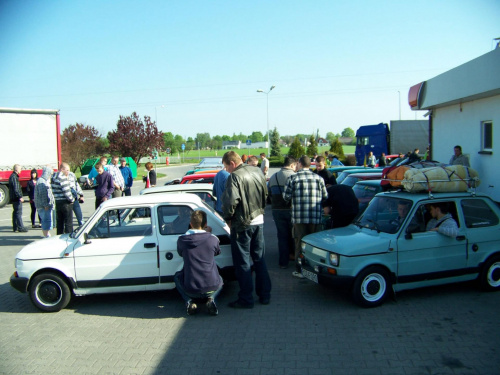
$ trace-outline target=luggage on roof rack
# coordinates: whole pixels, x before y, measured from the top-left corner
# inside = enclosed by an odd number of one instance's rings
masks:
[[[478,172],[471,168],[458,165],[452,166],[443,166],[420,169],[409,169],[404,172],[404,176],[401,183],[407,192],[420,192],[424,191],[435,192],[465,192],[470,188],[478,187],[480,183]]]

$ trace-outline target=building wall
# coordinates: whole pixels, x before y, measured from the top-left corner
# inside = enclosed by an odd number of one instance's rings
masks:
[[[460,145],[464,154],[469,157],[471,167],[477,171],[481,180],[478,190],[491,196],[495,201],[500,202],[500,94],[492,97],[433,109],[433,126],[432,145],[433,159],[441,162],[448,163],[453,154],[454,145]],[[493,121],[493,155],[478,154],[481,149],[481,125],[482,121]]]

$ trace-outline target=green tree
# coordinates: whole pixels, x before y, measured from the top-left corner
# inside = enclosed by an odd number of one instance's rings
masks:
[[[334,155],[337,155],[339,159],[344,159],[345,157],[343,150],[343,146],[342,144],[338,138],[336,138],[333,143],[330,144],[330,153]]]
[[[264,141],[264,135],[259,131],[254,131],[249,137],[249,139],[253,142],[251,143],[255,143]],[[266,139],[267,141],[267,136]]]
[[[331,145],[334,141],[337,137],[338,138],[333,132],[327,132],[325,139],[326,138],[330,144]]]
[[[207,147],[209,142],[211,138],[209,133],[197,133],[195,140],[196,144],[195,147],[196,149],[201,148],[199,149]]]
[[[165,132],[163,135],[165,149],[168,148],[170,148],[172,153],[177,152],[177,148],[176,148],[174,135],[170,132]]]
[[[355,133],[353,129],[349,127],[343,130],[341,134],[341,137],[349,138],[353,138],[355,137]]]
[[[270,156],[281,156],[281,149],[279,141],[280,139],[279,134],[276,127],[270,133],[270,144],[271,148],[270,152]]]
[[[307,147],[306,154],[312,158],[314,155],[318,153],[318,149],[316,139],[314,135],[311,135],[309,138],[309,143]]]
[[[301,156],[305,154],[305,150],[300,141],[299,137],[295,137],[295,138],[292,143],[289,150],[288,155],[298,160]]]

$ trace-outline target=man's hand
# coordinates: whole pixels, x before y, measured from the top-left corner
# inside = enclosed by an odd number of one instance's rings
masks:
[[[24,199],[22,198],[21,197],[19,201],[22,203],[24,202]]]

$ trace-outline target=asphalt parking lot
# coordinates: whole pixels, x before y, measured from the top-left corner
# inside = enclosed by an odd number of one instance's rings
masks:
[[[499,321],[500,293],[484,293],[472,282],[403,292],[376,309],[361,309],[352,303],[348,294],[291,277],[292,268],[283,270],[278,267],[276,234],[270,208],[265,211],[266,258],[273,285],[271,304],[264,306],[257,303],[253,310],[233,310],[225,305],[237,297],[237,283],[227,283],[218,299],[219,315],[215,317],[203,313],[187,317],[183,302],[176,291],[102,295],[74,298],[67,308],[57,313],[42,313],[32,305],[27,295],[21,294],[10,287],[9,279],[14,270],[14,256],[23,246],[40,238],[41,232],[37,228],[25,233],[12,233],[10,205],[0,210],[0,374],[250,374],[319,374],[500,374]],[[94,206],[93,191],[85,191],[84,216],[89,217]],[[169,175],[164,181],[184,172],[188,167],[170,167],[165,169]],[[29,217],[29,204],[24,204],[23,211],[26,225]],[[134,195],[141,187],[135,186]]]

